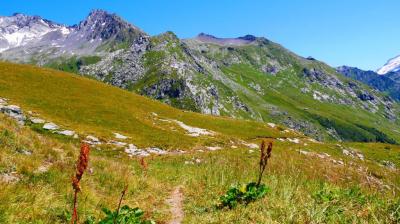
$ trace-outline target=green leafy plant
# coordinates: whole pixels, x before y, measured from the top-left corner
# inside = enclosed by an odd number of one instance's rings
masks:
[[[261,183],[264,172],[268,163],[268,159],[271,157],[272,147],[272,142],[268,142],[268,146],[266,149],[266,142],[263,140],[260,147],[260,152],[259,169],[257,182],[251,182],[247,184],[232,186],[225,194],[220,197],[219,202],[217,206],[218,208],[222,208],[227,207],[231,209],[236,207],[240,203],[248,204],[256,200],[264,197],[270,190],[267,186]]]
[[[334,203],[340,201],[353,201],[357,203],[359,205],[363,205],[367,202],[368,198],[364,195],[362,193],[360,188],[358,187],[354,187],[347,189],[343,189],[336,187],[330,185],[326,183],[325,183],[321,185],[320,189],[312,194],[313,199],[318,203],[320,204],[327,203]]]
[[[250,182],[252,183],[245,184],[238,186],[232,186],[227,192],[227,193],[220,197],[220,201],[218,205],[219,208],[228,207],[231,209],[236,207],[239,203],[249,204],[251,202],[264,197],[270,190],[268,187],[263,184],[258,185],[254,182]]]
[[[143,218],[144,212],[140,209],[136,207],[137,208],[130,208],[130,207],[126,205],[115,211],[111,211],[108,209],[104,208],[102,209],[106,216],[105,218],[98,222],[98,224],[150,224],[155,224],[155,222],[151,220],[146,220]],[[95,223],[93,222],[91,223],[87,223],[90,224]]]
[[[125,205],[118,210],[112,211],[106,208],[101,209],[105,213],[106,217],[99,221],[96,221],[94,217],[89,217],[85,222],[85,224],[155,224],[155,222],[151,220],[146,220],[143,218],[144,212],[140,209],[136,207],[137,208],[130,208],[129,206]]]
[[[324,203],[328,203],[333,202],[339,200],[340,194],[340,192],[338,188],[331,187],[331,186],[325,183],[324,183],[319,190],[313,193],[313,197],[316,202],[320,204]]]
[[[93,217],[89,217],[85,222],[85,224],[155,224],[155,222],[151,220],[147,220],[143,218],[144,212],[140,209],[136,207],[137,208],[131,208],[127,205],[126,205],[122,207],[121,206],[122,201],[127,191],[128,187],[128,185],[126,185],[121,193],[121,195],[120,200],[119,200],[117,209],[114,211],[108,210],[110,209],[104,208],[102,210],[106,216],[105,218],[97,222],[95,218]]]
[[[346,189],[341,188],[327,183],[323,183],[316,191],[312,193],[312,197],[317,205],[323,207],[324,209],[322,213],[318,214],[319,217],[323,223],[329,223],[333,222],[338,223],[351,223],[352,217],[348,217],[346,214],[346,210],[352,209],[360,211],[356,216],[367,216],[369,211],[369,204],[374,203],[384,203],[379,201],[379,199],[373,196],[367,196],[362,193],[361,189],[357,186]]]

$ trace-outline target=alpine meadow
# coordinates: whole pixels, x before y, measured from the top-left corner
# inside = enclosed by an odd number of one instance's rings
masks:
[[[30,3],[24,6],[8,5],[0,14],[20,8],[24,13],[0,16],[0,202],[0,223],[79,223],[84,224],[279,223],[400,223],[400,56],[388,60],[386,64],[374,71],[354,65],[330,66],[337,62],[324,62],[311,56],[302,56],[267,38],[250,35],[235,37],[220,37],[205,33],[183,38],[171,31],[151,35],[118,14],[139,7],[144,9],[135,18],[145,15],[147,3],[126,3],[126,11],[115,3],[107,4],[89,1],[82,8],[106,8],[91,10],[87,17],[74,25],[68,25],[31,14],[41,12],[54,18],[60,10],[50,5],[40,8],[45,3]],[[185,6],[172,1],[173,6],[186,7],[194,15],[184,14],[195,25],[209,22],[194,19],[199,9],[189,3]],[[176,20],[162,21],[159,25],[154,18],[148,23],[158,27],[168,21],[176,28]],[[290,24],[287,19],[269,21],[269,23]],[[61,14],[66,18],[76,18],[81,9],[77,9],[77,14]],[[231,2],[229,7],[239,7],[243,2]],[[223,26],[225,20],[221,19],[211,26]],[[239,22],[234,31],[246,30]],[[223,18],[222,5],[215,3]],[[161,19],[165,9],[157,7]],[[348,54],[338,50],[327,54]],[[181,27],[177,33],[194,28]],[[283,17],[286,8],[280,8]],[[308,21],[311,26],[318,22]],[[244,6],[243,13],[248,14]]]

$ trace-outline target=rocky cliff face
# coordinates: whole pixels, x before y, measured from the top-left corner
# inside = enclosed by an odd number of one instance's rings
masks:
[[[124,21],[118,16],[101,11],[94,11],[78,25],[68,27],[54,24],[54,29],[69,31],[62,35],[46,35],[48,39],[42,38],[37,42],[33,42],[3,51],[2,58],[20,60],[67,70],[90,76],[116,86],[137,92],[180,108],[209,114],[226,116],[263,121],[275,121],[319,139],[359,140],[372,141],[381,133],[398,128],[398,104],[380,93],[352,79],[347,78],[325,64],[312,58],[303,58],[289,51],[283,47],[266,39],[249,35],[237,38],[220,38],[202,33],[195,38],[180,40],[172,31],[156,36],[149,36],[136,27]],[[378,125],[380,130],[369,128]],[[23,50],[24,56],[19,55]],[[36,61],[30,60],[34,56]]]

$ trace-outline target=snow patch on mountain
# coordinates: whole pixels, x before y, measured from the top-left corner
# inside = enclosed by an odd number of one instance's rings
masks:
[[[29,16],[22,14],[14,14],[13,16],[7,17],[0,17],[0,52],[13,48],[19,47],[31,44],[37,42],[46,36],[45,35],[51,32],[59,32],[63,35],[69,34],[69,29],[66,27],[41,18],[37,16]]]
[[[26,62],[30,62],[33,55],[37,64],[41,65],[46,63],[53,58],[57,58],[62,56],[66,57],[88,55],[97,55],[102,56],[119,43],[129,42],[147,35],[138,28],[128,23],[116,15],[102,10],[93,10],[85,20],[81,21],[78,25],[68,26],[58,24],[42,18],[38,16],[31,16],[17,13],[11,16],[0,16],[0,47],[1,59],[6,59],[11,61]],[[110,44],[103,49],[98,48],[106,43]]]
[[[400,71],[400,55],[398,56],[393,58],[388,61],[382,68],[378,69],[377,73],[381,75],[387,74],[387,73],[391,72],[395,72]]]

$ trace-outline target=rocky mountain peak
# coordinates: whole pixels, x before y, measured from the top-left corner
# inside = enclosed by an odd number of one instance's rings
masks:
[[[99,38],[104,39],[108,39],[117,34],[123,30],[132,30],[136,31],[141,32],[138,28],[130,24],[115,14],[109,13],[103,10],[93,10],[84,21],[80,22],[78,26],[78,30],[86,33],[87,39],[95,39]]]
[[[201,32],[201,33],[198,34],[196,38],[218,38],[214,36],[206,33]]]
[[[99,18],[103,17],[112,16],[116,14],[113,14],[101,9],[95,9],[90,12],[88,17],[91,18]]]
[[[117,22],[121,20],[116,14],[108,13],[107,11],[101,10],[96,9],[91,11],[85,20],[80,23],[80,27],[83,27],[89,25],[96,25],[100,23],[101,24],[105,22]]]
[[[250,34],[246,35],[242,37],[238,37],[238,39],[240,39],[250,41],[254,41],[258,38],[252,35],[248,35]]]

